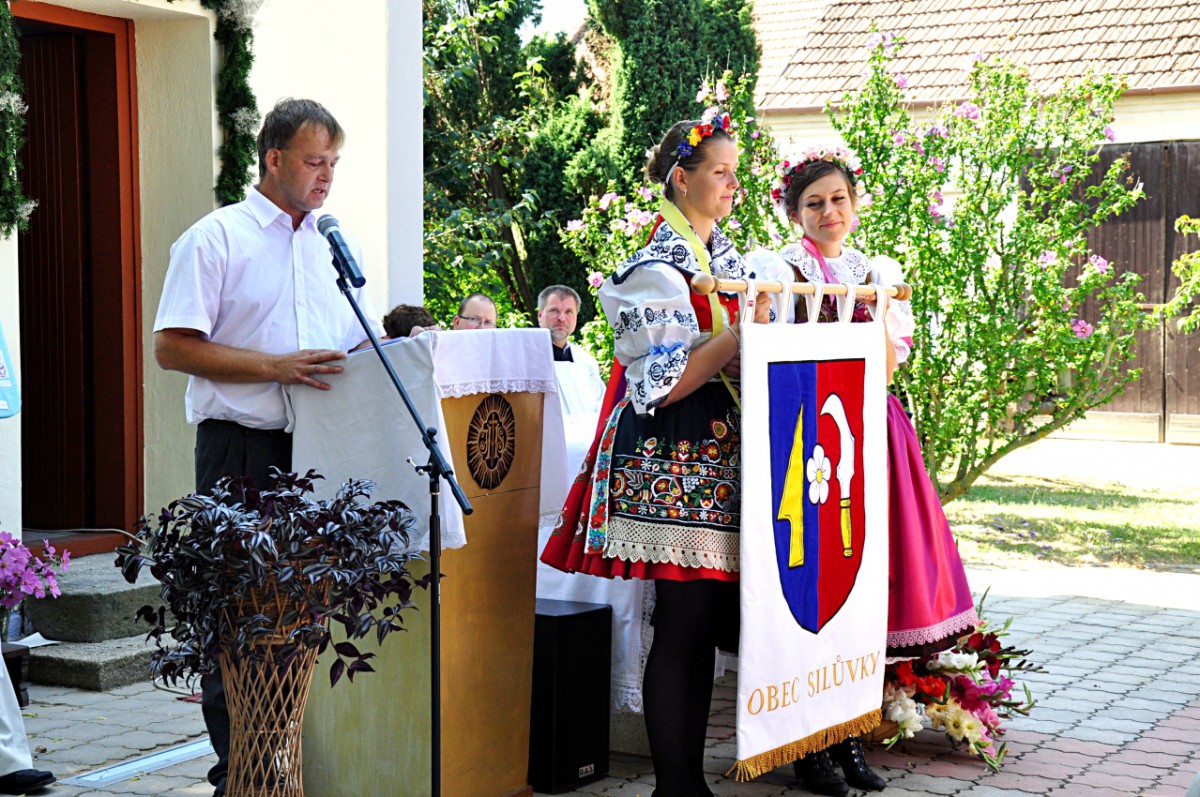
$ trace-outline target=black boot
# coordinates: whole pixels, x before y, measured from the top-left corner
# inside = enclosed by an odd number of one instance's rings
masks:
[[[831,797],[842,797],[850,792],[847,783],[838,772],[826,749],[798,759],[794,764],[796,776],[810,792]]]
[[[864,752],[858,737],[850,737],[844,741],[829,748],[833,759],[841,766],[848,784],[857,788],[869,791],[882,791],[886,785],[885,780],[871,770],[867,764]]]

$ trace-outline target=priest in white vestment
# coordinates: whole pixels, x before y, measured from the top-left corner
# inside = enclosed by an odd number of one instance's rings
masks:
[[[605,388],[596,360],[583,347],[573,347],[569,340],[577,325],[580,300],[578,293],[566,285],[551,285],[540,292],[538,299],[538,326],[550,330],[555,371],[558,379],[564,417],[599,413]]]
[[[653,599],[652,585],[638,580],[605,579],[566,574],[538,561],[537,597],[609,605],[613,607],[613,637],[611,666],[612,706],[615,710],[642,712],[641,681],[651,634],[648,621]],[[572,288],[554,284],[538,294],[539,325],[551,332],[554,364],[562,406],[567,465],[572,479],[579,469],[595,434],[606,386],[600,375],[596,360],[582,347],[571,346],[569,339],[577,325],[580,297]],[[539,551],[543,549],[557,519],[556,512],[541,517],[539,524]],[[564,491],[557,503],[560,507],[567,497]]]
[[[33,769],[31,752],[26,735],[21,710],[6,667],[0,665],[0,794],[24,794],[44,789],[56,781],[51,772]]]

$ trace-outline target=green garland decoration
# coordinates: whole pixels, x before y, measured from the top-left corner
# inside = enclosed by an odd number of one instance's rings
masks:
[[[222,206],[241,201],[250,182],[257,154],[256,136],[260,118],[255,97],[247,79],[254,61],[252,20],[262,0],[200,0],[202,6],[216,14],[214,38],[223,48],[224,58],[217,79],[216,107],[225,138],[219,149],[221,168],[215,188],[216,199]],[[24,143],[26,105],[18,69],[20,58],[17,30],[13,20],[9,0],[0,0],[0,238],[7,238],[15,231],[26,229],[36,202],[24,195],[19,177],[20,151]]]
[[[257,155],[257,131],[260,119],[256,99],[247,79],[254,61],[252,23],[261,0],[201,0],[202,6],[215,12],[217,22],[213,37],[223,48],[224,60],[217,78],[216,105],[220,124],[226,136],[219,149],[222,166],[215,189],[216,198],[221,205],[229,205],[244,200],[246,187],[250,184]]]
[[[7,238],[16,230],[27,229],[29,217],[36,203],[24,195],[19,176],[19,153],[24,141],[26,103],[22,96],[23,88],[18,72],[20,56],[17,34],[8,0],[0,0],[0,238]]]

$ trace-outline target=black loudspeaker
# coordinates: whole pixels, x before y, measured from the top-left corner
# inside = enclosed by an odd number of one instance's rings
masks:
[[[529,781],[536,792],[559,794],[605,776],[609,768],[612,608],[607,605],[544,599],[536,600],[530,742]]]

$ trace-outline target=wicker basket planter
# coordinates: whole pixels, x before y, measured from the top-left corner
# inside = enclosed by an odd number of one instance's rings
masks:
[[[227,636],[219,657],[229,712],[231,729],[228,793],[250,797],[303,797],[301,736],[304,714],[318,655],[317,648],[305,648],[285,663],[279,663],[280,654],[294,632],[303,625],[302,618],[311,611],[311,604],[279,590],[274,580],[251,592],[235,611],[226,611],[226,629],[235,629],[239,618],[259,616],[268,618],[268,632],[254,639],[245,653],[238,656],[233,635]],[[315,597],[324,604],[329,592],[329,581],[323,581],[309,586]],[[284,617],[296,617],[289,624],[283,621]]]

